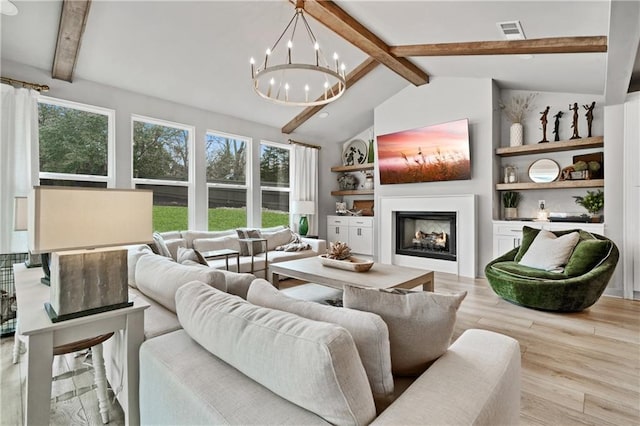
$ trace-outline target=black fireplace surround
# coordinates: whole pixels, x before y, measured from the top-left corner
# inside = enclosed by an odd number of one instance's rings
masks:
[[[395,254],[456,261],[456,212],[412,212],[395,212],[396,235]],[[439,231],[430,231],[424,224],[431,221]]]

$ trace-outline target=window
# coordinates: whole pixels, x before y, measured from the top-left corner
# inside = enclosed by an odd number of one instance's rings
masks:
[[[183,125],[135,115],[132,119],[133,141],[133,178],[136,188],[145,189],[150,189],[154,191],[153,225],[155,230],[160,232],[174,230],[183,230],[189,228],[189,187],[192,180],[189,169],[191,149],[194,129]]]
[[[208,191],[208,230],[224,230],[247,226],[247,158],[251,158],[247,154],[251,140],[240,136],[211,131],[206,134],[205,146],[206,156],[206,172]]]
[[[289,173],[289,169],[290,146],[265,141],[261,141],[260,170],[261,191],[262,199],[262,227],[268,227],[282,225],[289,226],[289,194],[290,190]]]
[[[98,183],[97,186],[112,186],[113,177],[114,129],[115,114],[113,110],[47,97],[40,97],[38,104],[39,140],[39,171],[43,184],[59,183],[63,180],[65,185],[78,186],[96,186],[91,183]]]

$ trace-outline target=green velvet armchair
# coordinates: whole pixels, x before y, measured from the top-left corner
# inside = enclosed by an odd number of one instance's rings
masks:
[[[506,300],[523,306],[541,310],[563,312],[574,312],[583,310],[594,304],[604,291],[616,267],[619,257],[619,251],[614,242],[600,235],[580,232],[581,238],[563,272],[551,272],[527,267],[518,263],[531,241],[535,236],[527,238],[527,231],[532,228],[524,228],[523,246],[513,249],[485,266],[485,275],[495,293]],[[560,235],[571,231],[562,231],[555,234]]]

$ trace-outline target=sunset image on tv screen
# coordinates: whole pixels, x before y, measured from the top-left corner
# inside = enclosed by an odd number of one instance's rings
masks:
[[[392,184],[471,179],[468,119],[464,119],[441,124],[377,136],[377,145],[380,179],[381,184]]]

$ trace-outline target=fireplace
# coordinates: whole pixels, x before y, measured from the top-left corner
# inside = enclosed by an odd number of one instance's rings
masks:
[[[397,254],[453,261],[457,261],[456,248],[456,212],[436,211],[395,211],[396,239],[395,253]]]

